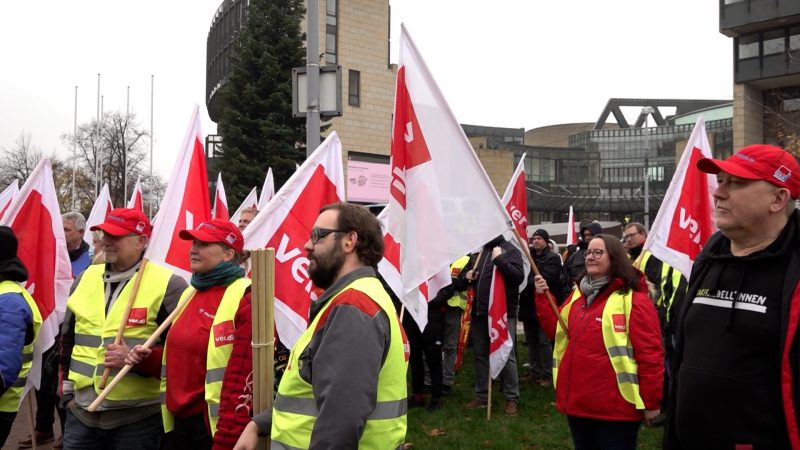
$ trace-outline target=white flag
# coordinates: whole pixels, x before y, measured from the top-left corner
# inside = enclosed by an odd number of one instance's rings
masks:
[[[233,215],[230,217],[230,221],[234,224],[238,226],[241,214],[245,208],[254,208],[258,209],[258,201],[257,190],[254,186],[251,191],[240,205]]]
[[[262,189],[258,204],[258,210],[264,209],[268,203],[272,198],[275,194],[274,179],[273,174],[271,166],[268,170]]]
[[[104,222],[107,214],[114,208],[110,196],[108,184],[104,183],[86,221],[86,225],[83,240],[92,247],[93,243],[92,232],[90,230],[92,226],[98,225]]]
[[[18,182],[19,181],[15,179],[9,186],[0,193],[0,219],[2,219],[4,213],[10,204],[14,196],[19,192]]]

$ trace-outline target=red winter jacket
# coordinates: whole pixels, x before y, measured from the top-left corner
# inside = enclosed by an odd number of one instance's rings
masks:
[[[570,310],[568,324],[568,343],[559,367],[556,394],[556,406],[563,413],[569,416],[618,421],[641,421],[644,415],[622,397],[617,386],[616,377],[603,341],[601,323],[602,313],[609,296],[623,285],[622,279],[614,279],[595,299],[587,309],[585,296],[581,293]],[[659,409],[662,397],[664,358],[659,319],[656,310],[649,297],[643,280],[633,293],[629,325],[630,338],[638,368],[640,394],[647,410]],[[537,315],[543,329],[550,339],[554,340],[557,318],[543,293],[535,295]]]

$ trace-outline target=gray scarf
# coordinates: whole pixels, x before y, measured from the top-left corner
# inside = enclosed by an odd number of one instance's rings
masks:
[[[580,282],[580,290],[586,297],[587,303],[587,307],[589,306],[599,293],[601,289],[609,284],[609,277],[601,277],[593,280],[589,275],[585,275]]]

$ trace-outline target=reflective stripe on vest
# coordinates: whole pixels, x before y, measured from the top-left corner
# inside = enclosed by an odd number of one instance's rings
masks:
[[[239,308],[240,302],[251,282],[250,278],[239,278],[227,287],[221,299],[212,323],[211,330],[209,334],[207,348],[205,384],[205,398],[207,405],[207,411],[212,437],[216,432],[219,413],[219,407],[223,378],[233,347],[233,341],[232,336],[214,336],[214,330],[221,330],[226,328],[216,326],[230,320],[231,326],[227,330],[236,331],[233,327],[235,316]],[[165,432],[171,431],[174,427],[174,418],[171,412],[167,409],[165,392],[167,388],[168,375],[166,360],[168,338],[162,354],[161,401],[162,420]],[[195,289],[190,287],[185,290],[181,297],[181,302],[189,296],[194,295]],[[178,314],[173,323],[175,324],[185,309]],[[217,344],[216,338],[221,338],[220,345]],[[194,368],[181,368],[181,370],[191,370]]]
[[[680,284],[681,273],[665,262],[661,260],[661,268],[659,289],[660,297],[654,300],[655,305],[659,307],[663,306],[669,309]],[[641,271],[646,273],[647,264],[652,256],[651,251],[644,251],[640,264]]]
[[[20,284],[9,280],[0,282],[0,295],[8,293],[16,293],[22,295],[32,314],[33,329],[34,335],[33,339],[31,343],[23,346],[22,353],[22,364],[18,376],[17,381],[0,396],[0,412],[17,412],[28,374],[32,366],[33,356],[33,347],[39,333],[42,323],[42,318],[37,305],[31,296]]]
[[[143,343],[157,328],[156,318],[173,272],[150,261],[142,274],[137,272],[125,285],[106,315],[105,308],[105,285],[104,280],[105,264],[89,265],[67,302],[67,307],[75,317],[75,342],[72,352],[68,379],[74,383],[75,390],[92,389],[96,395],[100,391],[98,386],[102,377],[106,345],[113,342],[127,305],[129,296],[137,277],[143,276],[123,334],[125,343],[131,347],[137,343]],[[102,409],[114,409],[126,407],[132,404],[150,404],[159,402],[159,380],[129,372],[108,395],[101,405]],[[120,371],[112,369],[110,374],[114,375]]]
[[[465,310],[467,305],[466,292],[460,292],[456,291],[455,295],[446,301],[450,307],[456,307]],[[463,270],[469,261],[469,256],[463,256],[458,259],[450,266],[451,278],[455,280],[460,274],[461,270]]]
[[[405,437],[407,424],[406,419],[407,397],[406,375],[407,363],[404,350],[405,338],[401,331],[396,311],[380,282],[375,277],[364,277],[356,280],[336,294],[325,304],[293,347],[286,370],[282,378],[273,410],[271,436],[273,449],[306,449],[310,446],[311,434],[317,413],[317,408],[312,388],[299,374],[300,356],[306,349],[311,341],[320,319],[341,293],[351,289],[362,292],[379,305],[389,318],[391,337],[387,355],[379,374],[376,403],[376,407],[367,419],[359,443],[359,449],[378,449],[402,447]]]
[[[625,294],[614,292],[610,295],[603,308],[601,323],[604,344],[613,369],[616,375],[616,380],[620,393],[625,400],[634,405],[639,410],[643,410],[645,406],[639,392],[638,365],[635,359],[629,335],[629,322],[632,303],[632,293],[629,289]],[[568,337],[558,321],[556,331],[556,339],[553,357],[553,386],[557,386],[560,361],[566,352],[568,341]],[[561,311],[561,316],[569,329],[569,315],[572,305],[582,296],[576,287],[570,298]],[[613,315],[624,315],[625,322],[624,329],[615,329]]]

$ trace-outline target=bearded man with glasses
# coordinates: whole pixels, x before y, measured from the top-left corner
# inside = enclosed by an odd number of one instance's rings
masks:
[[[326,290],[311,306],[308,328],[295,344],[278,390],[273,409],[255,416],[239,439],[236,449],[256,449],[258,435],[270,435],[271,448],[395,448],[403,446],[406,430],[408,345],[391,299],[376,276],[375,268],[383,255],[383,238],[379,222],[365,207],[345,203],[337,203],[322,208],[305,246],[309,262],[308,273],[314,285]]]

